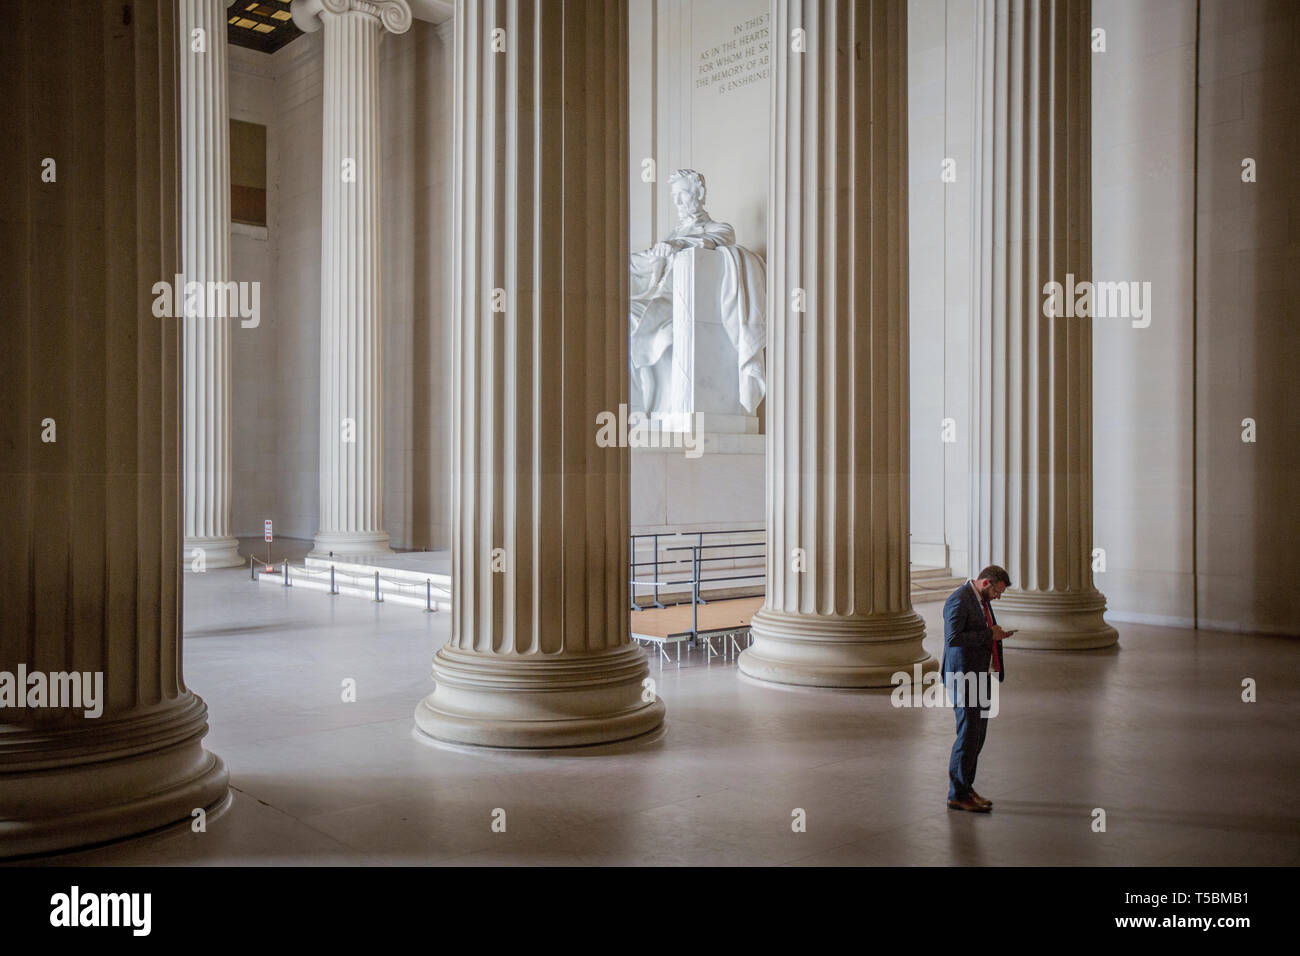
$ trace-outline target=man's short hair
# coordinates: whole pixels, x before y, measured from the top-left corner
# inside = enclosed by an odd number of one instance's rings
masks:
[[[1000,583],[1008,587],[1012,586],[1008,572],[1000,566],[995,565],[991,565],[982,569],[977,576],[975,580],[987,580],[993,582]]]

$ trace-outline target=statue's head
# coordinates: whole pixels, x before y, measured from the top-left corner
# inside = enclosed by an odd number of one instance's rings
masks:
[[[706,196],[706,186],[704,178],[700,173],[690,169],[679,169],[670,175],[668,180],[674,204],[681,218],[685,219],[702,210]]]

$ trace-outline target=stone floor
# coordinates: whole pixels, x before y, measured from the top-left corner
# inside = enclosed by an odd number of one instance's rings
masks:
[[[446,638],[450,615],[250,584],[246,570],[186,574],[185,676],[210,705],[210,746],[230,767],[234,802],[201,833],[179,828],[53,859],[75,864],[827,864],[1294,865],[1300,862],[1300,831],[1293,794],[1300,777],[1295,717],[1300,713],[1300,640],[1121,625],[1121,649],[1087,653],[1011,651],[999,716],[992,722],[978,777],[979,790],[997,803],[990,816],[948,811],[944,804],[952,711],[893,708],[887,693],[820,692],[771,688],[744,681],[732,662],[651,667],[669,716],[665,736],[639,749],[593,755],[462,753],[431,746],[413,733],[412,709],[429,690],[430,655]],[[941,646],[940,604],[923,605],[931,653]],[[1257,679],[1259,703],[1241,702],[1242,678]],[[341,683],[356,680],[357,702],[342,703]],[[1094,808],[1105,809],[1106,831],[1092,832]],[[796,807],[806,812],[806,833],[791,830]],[[505,810],[505,833],[491,827],[496,809]]]

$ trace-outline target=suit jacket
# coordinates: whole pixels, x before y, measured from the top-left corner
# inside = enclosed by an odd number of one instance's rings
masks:
[[[944,606],[944,649],[941,672],[945,680],[948,673],[977,673],[989,670],[994,642],[992,631],[985,619],[982,602],[968,580],[950,595]],[[999,680],[1004,680],[1006,670],[1005,649],[1000,649],[1001,670]]]

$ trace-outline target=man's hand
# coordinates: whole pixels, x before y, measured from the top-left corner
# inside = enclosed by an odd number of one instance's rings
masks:
[[[993,639],[999,641],[1005,640],[1008,636],[1008,633],[1000,626],[995,625],[992,627]]]

